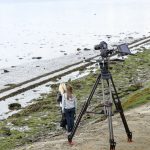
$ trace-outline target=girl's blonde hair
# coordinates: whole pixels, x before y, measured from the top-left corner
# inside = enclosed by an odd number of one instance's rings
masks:
[[[65,83],[60,83],[59,88],[59,92],[62,94],[64,94],[67,90]]]

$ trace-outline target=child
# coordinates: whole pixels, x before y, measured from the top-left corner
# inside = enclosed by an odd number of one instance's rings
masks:
[[[67,127],[68,133],[69,135],[72,130],[74,125],[75,114],[75,111],[77,107],[76,97],[73,95],[73,90],[71,86],[69,85],[67,85],[66,88],[66,93],[63,94],[62,101],[62,112],[64,112],[67,122]]]

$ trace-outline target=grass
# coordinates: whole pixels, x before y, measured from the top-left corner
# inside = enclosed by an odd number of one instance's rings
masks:
[[[129,109],[134,108],[143,104],[150,102],[150,88],[145,88],[145,89],[137,91],[137,92],[129,96],[126,102],[123,103],[123,108],[125,109]]]

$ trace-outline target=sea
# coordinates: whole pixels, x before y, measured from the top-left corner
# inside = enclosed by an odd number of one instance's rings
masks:
[[[139,38],[145,36],[149,36],[150,32],[150,0],[0,0],[0,69],[9,68],[7,67],[22,65],[28,62],[39,61],[36,59],[38,57],[43,60],[57,58],[74,53],[79,49],[89,48],[93,48],[94,45],[104,40],[110,43],[117,42],[126,38]]]
[[[85,57],[85,53],[88,55],[92,52],[84,52],[84,56],[75,55],[79,50],[83,51],[85,48],[89,49],[93,49],[94,45],[98,44],[102,41],[106,41],[108,44],[112,45],[117,43],[128,42],[128,41],[148,36],[150,35],[150,0],[0,0],[0,89],[6,88],[10,84],[16,84],[33,78],[40,75],[54,70],[60,68],[63,64],[67,65],[67,61],[69,62],[78,61],[79,57]],[[48,84],[37,87],[33,90],[30,90],[0,102],[1,109],[0,112],[0,120],[6,118],[18,111],[11,111],[8,109],[8,105],[13,102],[18,102],[24,107],[32,103],[32,100],[38,98],[43,93],[49,92],[50,88]],[[77,74],[72,74],[71,78],[75,77]],[[8,69],[6,74],[3,69]],[[66,80],[70,79],[70,76],[66,78]],[[96,54],[93,50],[92,53]]]

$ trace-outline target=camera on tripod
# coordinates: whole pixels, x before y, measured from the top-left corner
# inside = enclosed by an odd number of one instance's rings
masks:
[[[100,52],[100,55],[102,58],[106,58],[110,55],[108,54],[112,54],[113,53],[113,49],[109,50],[108,48],[108,44],[104,41],[103,41],[101,42],[100,43],[100,44],[94,46],[95,51],[96,50],[100,50],[101,54]]]
[[[101,41],[103,42],[100,42],[100,44],[94,46],[95,51],[96,50],[100,50],[100,55],[102,58],[106,58],[113,54],[115,54],[119,53],[121,55],[119,56],[132,55],[131,51],[129,49],[127,44],[126,43],[118,45],[116,49],[108,49],[108,45],[105,41]]]
[[[76,131],[84,114],[85,114],[87,109],[90,104],[90,102],[99,84],[100,85],[101,83],[102,87],[102,95],[104,105],[103,106],[105,116],[107,116],[109,133],[109,136],[110,150],[115,150],[116,142],[114,141],[114,137],[112,119],[113,114],[112,109],[112,104],[113,102],[115,106],[118,113],[119,112],[127,135],[128,141],[129,142],[133,141],[132,140],[132,133],[129,129],[123,110],[120,99],[115,86],[111,73],[108,66],[110,61],[109,62],[109,57],[110,57],[119,53],[122,56],[131,54],[127,44],[124,44],[118,45],[116,49],[108,49],[108,46],[106,42],[104,41],[101,42],[93,48],[96,50],[100,50],[100,56],[102,57],[102,61],[101,59],[98,60],[100,67],[100,72],[96,80],[90,93],[88,98],[84,104],[79,114],[75,123],[72,132],[71,130],[71,134],[68,135],[68,141],[71,145],[72,141],[72,139],[75,134]],[[106,87],[108,92],[109,90],[109,99],[105,94],[105,89]],[[106,85],[105,86],[104,81],[106,81]]]

